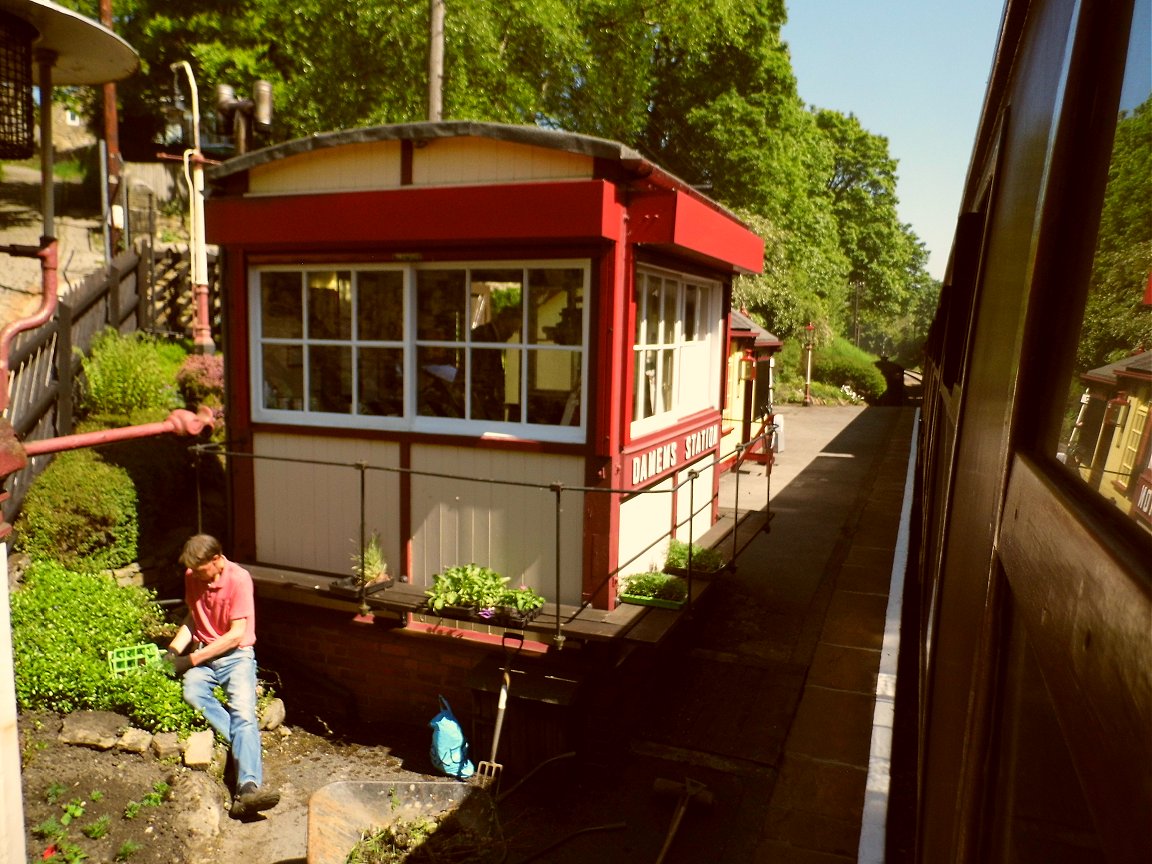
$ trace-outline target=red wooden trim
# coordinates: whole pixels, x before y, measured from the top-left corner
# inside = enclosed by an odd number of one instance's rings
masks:
[[[229,323],[225,356],[229,359],[225,365],[226,383],[226,419],[229,429],[230,448],[250,452],[252,439],[249,347],[247,337],[249,330],[249,311],[247,307],[247,267],[243,254],[223,255],[225,318]],[[255,489],[253,460],[241,457],[229,460],[228,469],[232,485],[231,554],[239,560],[255,560]]]
[[[208,242],[226,245],[306,246],[314,248],[325,244],[378,243],[382,240],[415,246],[439,242],[552,240],[569,239],[620,239],[622,206],[615,201],[614,187],[602,181],[571,181],[560,183],[538,183],[448,188],[406,187],[393,190],[236,198],[210,198],[205,207]]]
[[[486,633],[439,624],[431,624],[414,620],[414,613],[408,613],[404,629],[414,632],[453,639],[480,643],[488,645],[503,646],[503,639],[501,635]],[[533,653],[548,653],[550,645],[533,640],[525,639],[520,647],[518,643],[518,650]]]
[[[749,272],[760,273],[763,267],[764,244],[762,239],[734,220],[684,192],[676,191],[669,194],[653,194],[637,196],[632,207],[631,238],[634,243],[672,245],[693,251],[718,261]]]

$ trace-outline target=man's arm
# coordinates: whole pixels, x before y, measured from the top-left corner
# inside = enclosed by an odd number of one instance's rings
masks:
[[[194,623],[190,612],[181,624],[180,627],[168,646],[168,650],[177,655],[182,654],[191,641]]]
[[[193,652],[189,656],[193,666],[200,665],[226,653],[239,646],[245,634],[247,622],[246,617],[232,620],[230,628],[227,632],[217,639]]]

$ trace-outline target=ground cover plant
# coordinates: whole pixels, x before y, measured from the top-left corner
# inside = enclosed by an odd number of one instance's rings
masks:
[[[133,586],[121,586],[108,574],[73,572],[53,562],[33,562],[25,572],[23,585],[11,595],[14,665],[17,702],[21,710],[44,710],[65,713],[81,709],[108,710],[124,714],[137,726],[148,731],[186,732],[205,727],[203,719],[183,701],[180,684],[159,667],[142,667],[122,676],[114,674],[107,659],[109,651],[155,640],[166,641],[172,630],[151,591]]]
[[[677,539],[671,539],[664,567],[669,570],[687,570],[690,552],[693,571],[702,573],[719,571],[724,565],[724,556],[716,550],[692,544],[690,548],[688,543]]]

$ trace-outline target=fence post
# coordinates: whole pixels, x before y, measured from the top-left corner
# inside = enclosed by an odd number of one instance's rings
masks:
[[[150,310],[151,286],[153,274],[153,265],[150,242],[145,238],[140,241],[138,258],[136,270],[137,290],[136,329],[145,332],[152,332]]]
[[[694,498],[695,481],[699,476],[699,472],[691,468],[688,473],[689,481],[689,511],[688,534],[687,571],[688,595],[687,607],[690,613],[693,606],[692,590],[693,584],[693,554],[694,532],[694,519],[695,515]]]
[[[740,476],[745,446],[744,442],[737,442],[736,447],[736,458],[734,470],[735,476],[735,495],[732,536],[732,554],[731,563],[734,568],[738,550],[737,537],[740,519]]]
[[[560,610],[561,578],[561,541],[562,499],[563,483],[555,482],[550,486],[555,496],[555,595],[554,600],[556,613],[556,628],[554,641],[558,651],[562,649],[566,638],[561,631]]]
[[[106,283],[107,291],[106,312],[108,325],[119,332],[121,320],[120,307],[120,269],[113,264],[106,269]]]
[[[73,311],[71,305],[65,302],[58,302],[56,320],[57,334],[55,350],[56,380],[58,384],[56,410],[56,426],[58,435],[67,435],[72,433],[74,420],[73,390],[74,379],[73,370],[73,348],[72,341]]]

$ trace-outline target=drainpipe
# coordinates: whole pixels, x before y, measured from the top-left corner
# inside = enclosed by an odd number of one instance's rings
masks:
[[[188,77],[193,124],[193,147],[184,151],[183,157],[185,179],[189,187],[191,273],[196,311],[196,319],[193,329],[195,352],[202,354],[214,355],[215,345],[211,335],[208,290],[207,257],[205,241],[204,192],[205,184],[203,170],[205,162],[200,149],[200,118],[197,87],[190,64],[186,60],[171,64],[171,70],[183,69]]]
[[[51,318],[55,311],[57,303],[57,283],[58,245],[54,237],[43,236],[39,247],[23,245],[2,246],[0,251],[16,257],[36,257],[40,259],[42,279],[42,295],[40,308],[32,316],[9,323],[0,332],[0,415],[7,410],[10,396],[9,367],[11,346],[19,333],[41,326]]]

